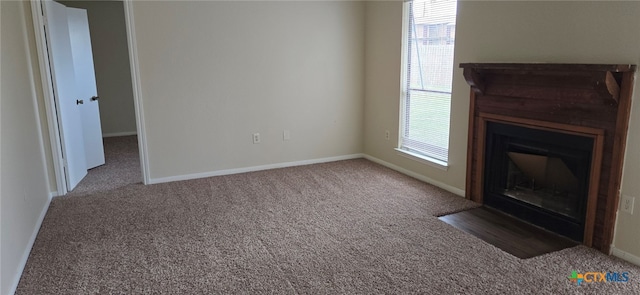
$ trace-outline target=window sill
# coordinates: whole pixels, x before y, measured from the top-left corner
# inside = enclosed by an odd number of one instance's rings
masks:
[[[443,161],[438,160],[422,155],[404,150],[397,148],[394,149],[397,151],[397,154],[406,158],[414,160],[441,170],[446,171],[448,170],[448,163]]]

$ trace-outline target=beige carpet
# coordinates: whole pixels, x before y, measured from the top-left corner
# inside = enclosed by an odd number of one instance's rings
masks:
[[[435,294],[532,294],[640,294],[640,268],[590,249],[580,246],[524,260],[515,257],[439,220],[435,216],[475,207],[473,203],[363,159],[344,161],[154,185],[131,184],[104,192],[55,198],[51,204],[19,285],[17,294],[130,294],[134,293],[175,294],[266,293],[287,294],[374,294],[401,294],[412,293]],[[630,281],[625,283],[583,283],[579,287],[567,279],[573,270],[580,272],[597,271],[629,272]]]
[[[98,192],[104,192],[110,190],[117,189],[128,185],[142,182],[141,170],[138,147],[137,136],[110,137],[103,139],[105,155],[105,164],[89,170],[87,176],[68,194],[69,196],[86,195]]]

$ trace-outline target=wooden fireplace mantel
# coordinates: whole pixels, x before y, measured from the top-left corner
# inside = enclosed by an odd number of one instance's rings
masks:
[[[589,224],[585,229],[584,243],[608,254],[612,240],[616,213],[618,205],[622,168],[630,110],[635,65],[601,64],[493,63],[462,63],[464,77],[471,88],[467,164],[466,197],[480,204],[483,200],[484,138],[485,122],[498,120],[504,122],[523,125],[533,128],[550,129],[568,133],[597,137],[601,144],[597,151],[600,163],[594,169],[590,186],[590,207],[586,217]]]
[[[459,66],[464,69],[464,77],[475,93],[480,94],[512,95],[537,98],[549,94],[539,87],[545,85],[548,91],[554,91],[559,93],[571,91],[573,95],[580,95],[581,97],[598,98],[605,100],[611,100],[610,103],[618,103],[622,73],[635,71],[635,65],[610,65],[588,64],[549,64],[533,63],[529,64],[515,63],[464,63]],[[524,86],[539,86],[532,88],[515,90],[508,86],[513,84]]]

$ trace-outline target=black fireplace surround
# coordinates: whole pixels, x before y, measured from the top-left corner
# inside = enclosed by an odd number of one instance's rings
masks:
[[[541,129],[535,129],[517,125],[494,122],[487,122],[486,129],[484,177],[484,204],[574,240],[582,242],[584,235],[586,210],[592,154],[594,142],[593,138]]]

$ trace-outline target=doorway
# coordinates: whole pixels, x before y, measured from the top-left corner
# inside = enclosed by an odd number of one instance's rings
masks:
[[[83,182],[89,182],[89,187],[107,189],[124,182],[115,180],[104,171],[110,171],[121,176],[128,174],[122,169],[135,170],[129,176],[135,178],[135,182],[147,183],[146,152],[141,116],[142,111],[139,102],[138,75],[135,42],[133,35],[132,4],[120,1],[55,1],[68,7],[85,9],[89,17],[91,35],[98,92],[100,99],[100,120],[103,126],[101,134],[104,139],[107,163],[103,166],[89,170],[89,175],[78,186],[83,186]],[[52,81],[52,74],[47,51],[47,38],[44,27],[45,22],[43,7],[51,0],[32,1],[32,11],[45,97],[45,107],[50,136],[57,195],[66,195],[70,190],[66,180],[65,169],[67,165],[67,158],[62,147],[60,119],[58,111],[56,113]],[[86,192],[89,188],[85,186],[78,190]],[[123,155],[123,144],[128,145]],[[119,155],[122,159],[114,158]]]

